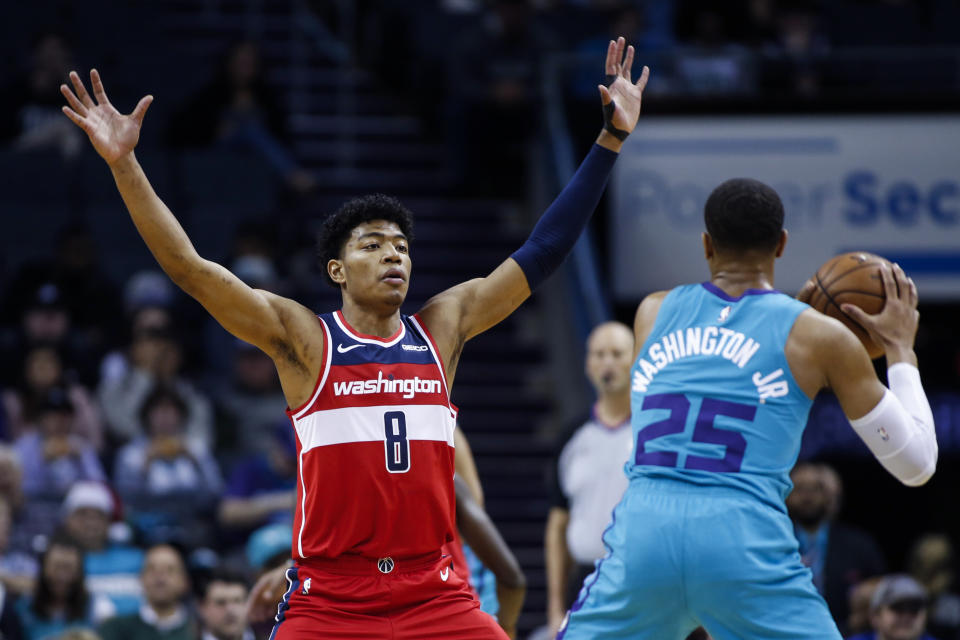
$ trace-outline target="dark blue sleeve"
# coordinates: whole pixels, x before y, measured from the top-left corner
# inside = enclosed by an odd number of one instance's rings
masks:
[[[605,187],[618,154],[595,144],[567,185],[541,217],[525,243],[512,256],[522,269],[532,291],[557,269],[572,249],[597,205]]]

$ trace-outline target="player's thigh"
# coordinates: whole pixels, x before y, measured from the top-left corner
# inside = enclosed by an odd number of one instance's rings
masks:
[[[287,608],[281,612],[268,640],[305,640],[315,638],[323,638],[327,640],[355,640],[377,638],[390,638],[392,632],[389,620],[385,617],[366,615],[360,613],[340,610],[317,598],[300,594],[294,594],[289,600]]]
[[[416,603],[392,612],[390,618],[395,640],[447,640],[454,638],[461,640],[507,640],[507,636],[492,616],[481,610],[479,602],[467,584],[459,574],[449,569],[449,562],[443,570],[424,572],[418,575],[412,575],[398,588],[415,597]]]
[[[714,518],[710,527],[695,525],[688,534],[687,555],[690,559],[686,576],[687,592],[691,610],[716,640],[837,639],[841,637],[824,601],[814,587],[809,569],[801,562],[789,517],[753,501],[731,501],[723,518]]]
[[[682,558],[679,552],[677,529],[682,524],[673,514],[673,509],[661,510],[650,500],[628,500],[616,508],[613,523],[603,536],[609,552],[598,564],[594,572],[586,578],[577,600],[571,608],[561,637],[565,640],[608,639],[618,638],[631,639],[683,640],[697,625],[687,612],[682,581]]]

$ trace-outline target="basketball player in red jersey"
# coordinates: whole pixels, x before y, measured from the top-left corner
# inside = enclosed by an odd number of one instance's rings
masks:
[[[129,116],[111,106],[97,71],[91,71],[92,98],[75,72],[69,74],[74,91],[63,84],[64,113],[85,132],[110,169],[135,226],[162,268],[178,286],[201,303],[227,331],[267,352],[276,365],[297,438],[299,469],[292,552],[295,565],[287,571],[289,587],[279,607],[272,638],[488,639],[505,637],[439,552],[454,532],[453,437],[456,411],[448,397],[464,343],[509,316],[565,258],[595,208],[624,139],[635,128],[649,71],[645,66],[635,85],[630,79],[634,52],[621,38],[608,46],[605,86],[599,86],[605,126],[574,177],[540,219],[525,244],[486,277],[468,281],[436,295],[414,316],[400,315],[411,272],[409,212],[393,198],[370,196],[349,202],[326,221],[320,242],[323,273],[342,293],[342,309],[320,316],[295,301],[249,287],[223,267],[199,256],[176,219],[153,190],[133,153],[151,96],[143,97]]]

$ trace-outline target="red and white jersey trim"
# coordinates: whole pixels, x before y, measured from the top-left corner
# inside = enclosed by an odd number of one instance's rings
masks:
[[[402,411],[406,416],[406,439],[411,440],[423,440],[444,442],[453,447],[453,431],[448,408],[441,405],[405,405],[383,405],[367,407],[354,407],[317,411],[296,421],[294,425],[301,443],[301,455],[314,448],[319,447],[360,442],[380,442],[384,441],[383,416],[386,411]]]
[[[439,369],[448,401],[448,406],[455,419],[458,412],[457,406],[453,405],[450,399],[450,389],[446,379],[446,373],[444,364],[439,355],[439,351],[431,335],[420,322],[419,314],[416,314],[410,317],[411,322],[425,339],[430,349],[432,355]]]
[[[294,422],[304,415],[315,403],[323,388],[330,371],[332,356],[331,334],[329,329],[323,319],[318,317],[320,323],[323,331],[323,357],[324,361],[323,366],[313,393],[308,401],[299,408],[291,412],[291,416]]]
[[[348,325],[340,310],[337,310],[332,316],[342,331],[358,342],[366,344],[373,344],[385,347],[390,347],[400,342],[406,336],[406,328],[402,322],[399,330],[392,336],[385,339],[357,332]]]

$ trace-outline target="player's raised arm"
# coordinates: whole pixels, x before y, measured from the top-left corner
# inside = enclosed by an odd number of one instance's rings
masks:
[[[635,126],[640,113],[642,94],[649,76],[649,69],[644,67],[635,83],[631,78],[634,51],[632,46],[627,47],[623,38],[609,43],[606,61],[606,86],[599,86],[605,124],[595,144],[571,180],[542,216],[524,245],[486,277],[466,282],[438,295],[427,304],[422,313],[426,316],[434,313],[457,325],[452,329],[458,340],[466,340],[497,324],[516,309],[530,294],[532,290],[556,269],[570,252],[598,203],[623,142]]]
[[[843,310],[863,326],[877,343],[884,345],[887,361],[889,390],[878,380],[868,356],[856,336],[838,321],[807,311],[798,320],[800,330],[818,334],[822,337],[815,342],[816,358],[824,378],[820,386],[828,386],[833,390],[853,428],[885,468],[900,481],[909,486],[918,486],[927,482],[934,473],[938,456],[938,449],[932,413],[921,382],[913,346],[918,326],[916,287],[900,268],[881,266],[881,273],[886,293],[886,302],[880,314],[869,315],[853,305],[843,304]]]
[[[63,106],[63,112],[87,134],[96,151],[108,163],[124,202],[139,233],[160,265],[176,284],[202,304],[228,331],[273,355],[287,343],[283,306],[299,305],[268,293],[252,289],[223,267],[201,257],[174,216],[154,191],[134,154],[144,116],[153,99],[150,95],[141,99],[131,114],[123,115],[109,101],[97,70],[89,72],[94,96],[89,95],[77,72],[70,72],[70,79],[75,92],[65,85],[60,86],[69,106]],[[296,315],[296,310],[291,308],[289,313]]]

